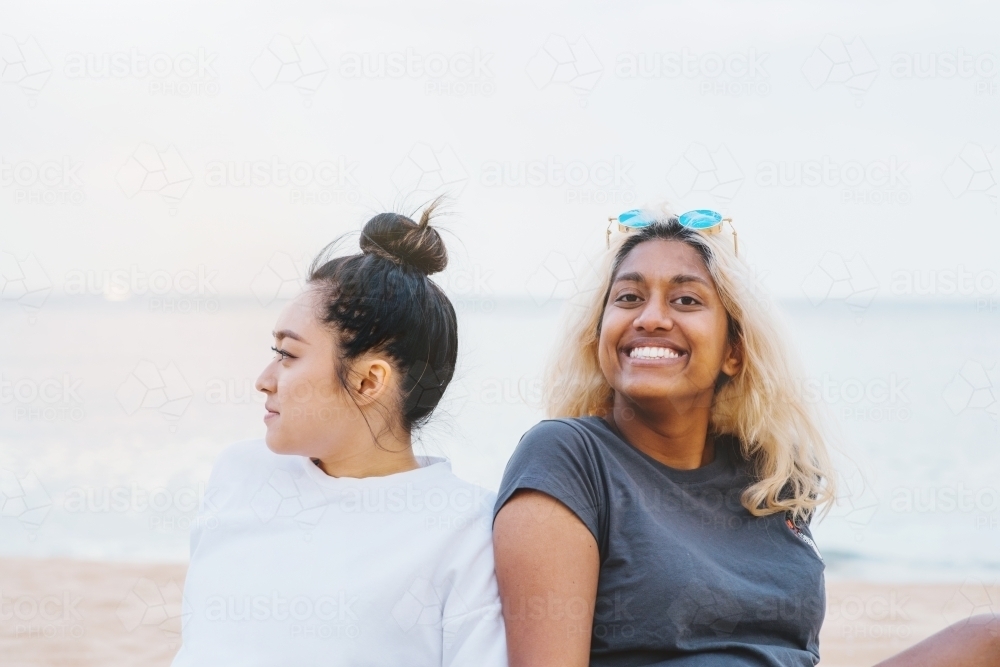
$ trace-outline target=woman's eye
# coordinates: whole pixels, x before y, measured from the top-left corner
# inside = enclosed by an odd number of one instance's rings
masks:
[[[698,300],[691,296],[682,296],[675,300],[680,304],[678,305],[689,306],[697,305],[699,304]]]
[[[285,351],[272,346],[271,349],[277,354],[281,356],[282,360],[289,358],[295,358]]]
[[[639,296],[633,293],[626,293],[621,295],[616,298],[616,302],[636,303],[640,300]]]

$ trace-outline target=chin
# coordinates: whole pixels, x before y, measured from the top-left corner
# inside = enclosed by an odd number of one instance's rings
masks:
[[[278,433],[272,432],[276,429],[268,429],[265,439],[267,447],[273,452],[279,454],[289,454],[294,453],[289,442]]]
[[[678,391],[677,387],[654,386],[644,385],[629,386],[621,392],[629,401],[641,409],[646,409],[657,412],[666,406],[671,405],[680,410],[689,409],[695,398],[690,391]]]
[[[675,385],[664,383],[634,382],[622,387],[619,391],[625,396],[631,400],[636,402],[667,401],[682,394]]]

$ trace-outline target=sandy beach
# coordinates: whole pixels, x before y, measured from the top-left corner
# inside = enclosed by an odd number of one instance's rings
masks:
[[[0,559],[0,654],[6,667],[83,667],[168,666],[178,647],[181,622],[181,594],[186,564],[126,564],[65,560]],[[865,582],[835,581],[828,584],[827,618],[821,637],[822,666],[853,667],[871,665],[911,645],[950,624],[968,618],[971,614],[999,613],[1000,586],[970,580],[962,584],[874,584]]]

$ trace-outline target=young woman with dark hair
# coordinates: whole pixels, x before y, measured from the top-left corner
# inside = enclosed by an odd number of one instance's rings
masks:
[[[363,228],[359,254],[328,259],[329,245],[310,266],[307,289],[281,312],[274,330],[275,356],[255,384],[266,396],[266,438],[236,444],[221,454],[212,471],[203,507],[191,537],[191,561],[185,586],[183,642],[173,667],[196,665],[465,665],[506,666],[505,638],[494,571],[490,529],[493,495],[455,477],[445,459],[414,456],[410,434],[430,417],[452,377],[457,356],[457,323],[452,303],[427,276],[445,268],[448,259],[442,238],[430,224],[433,203],[417,222],[393,212],[376,215]]]

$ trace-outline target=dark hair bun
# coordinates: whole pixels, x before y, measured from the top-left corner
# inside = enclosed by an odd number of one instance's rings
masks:
[[[429,225],[430,219],[438,203],[437,199],[424,210],[418,223],[406,216],[396,213],[381,213],[371,218],[363,228],[360,241],[360,248],[364,254],[375,255],[415,269],[426,275],[430,275],[442,271],[447,265],[447,252],[443,240],[435,229]]]

